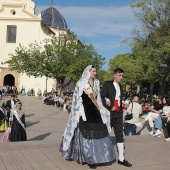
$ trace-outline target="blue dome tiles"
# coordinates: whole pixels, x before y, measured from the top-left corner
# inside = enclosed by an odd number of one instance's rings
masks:
[[[67,29],[67,24],[63,16],[62,17],[62,13],[61,15],[58,10],[52,6],[48,8],[41,13],[44,24],[49,27],[54,27],[62,29]]]

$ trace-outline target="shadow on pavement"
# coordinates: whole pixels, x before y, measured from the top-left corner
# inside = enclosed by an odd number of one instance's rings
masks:
[[[45,134],[37,136],[28,140],[29,141],[43,140],[44,139],[50,135],[52,133],[45,133]]]
[[[151,129],[148,122],[144,124],[140,130],[136,132],[136,135],[141,135],[141,133],[146,127],[148,131],[148,132],[152,130]]]
[[[25,115],[25,117],[30,117],[36,115],[34,114],[27,114],[29,115]]]
[[[29,127],[34,125],[40,122],[41,121],[36,121],[38,122],[26,122],[26,127]]]

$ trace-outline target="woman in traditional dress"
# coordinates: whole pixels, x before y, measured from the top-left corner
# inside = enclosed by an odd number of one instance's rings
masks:
[[[11,126],[10,141],[12,142],[21,141],[26,141],[27,139],[26,131],[25,120],[25,114],[22,108],[22,104],[21,102],[17,102],[14,108],[11,112],[9,122],[10,120],[11,124],[10,122]]]
[[[2,98],[2,94],[0,94],[0,132],[3,131],[5,131],[7,128],[7,120],[5,107],[5,103],[3,99]]]
[[[21,95],[26,95],[25,89],[22,85],[21,91]]]
[[[73,160],[81,164],[87,163],[91,169],[96,169],[96,164],[103,163],[112,162],[115,158],[114,146],[109,135],[110,130],[111,132],[110,121],[110,112],[104,108],[101,101],[100,92],[100,87],[99,82],[96,78],[96,68],[91,65],[86,67],[82,75],[81,79],[77,82],[73,96],[72,106],[69,119],[63,137],[61,144],[60,150],[64,158],[68,160]]]

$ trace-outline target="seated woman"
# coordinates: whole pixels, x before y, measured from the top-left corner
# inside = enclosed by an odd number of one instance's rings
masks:
[[[29,90],[28,88],[27,95],[27,96],[31,96],[30,88]]]
[[[160,137],[161,135],[162,125],[163,125],[167,126],[168,134],[168,138],[166,139],[164,140],[167,140],[169,137],[170,139],[170,122],[169,123],[170,117],[170,98],[166,99],[166,104],[163,108],[163,110],[162,114],[158,116],[158,117],[155,121],[155,126],[154,130],[155,134],[152,136],[156,137]],[[170,140],[169,138],[169,142]]]
[[[134,114],[133,115],[133,118],[130,120],[125,120],[124,126],[124,130],[125,136],[128,136],[130,132],[130,130],[132,135],[136,135],[136,125],[135,125],[139,120],[138,121],[139,116],[142,112],[142,106],[138,103],[139,99],[138,96],[134,96],[133,100],[132,101],[132,102],[127,109],[127,113],[131,114],[130,113]]]
[[[42,93],[40,89],[39,88],[37,94],[40,98],[42,95]]]
[[[140,122],[141,125],[144,125],[148,120],[151,129],[152,129],[149,134],[149,135],[153,135],[154,131],[154,122],[158,117],[162,111],[164,105],[162,96],[161,95],[157,95],[156,98],[156,102],[153,104],[154,105],[150,107],[150,111],[146,117],[145,116],[144,121]]]
[[[0,132],[3,131],[5,131],[7,128],[7,117],[5,107],[5,103],[3,99],[2,98],[2,94],[0,94]]]
[[[22,108],[22,104],[21,102],[17,102],[14,108],[11,112],[9,121],[10,121],[11,126],[10,141],[13,142],[22,141],[26,141],[27,139],[26,131],[25,120],[25,114]]]

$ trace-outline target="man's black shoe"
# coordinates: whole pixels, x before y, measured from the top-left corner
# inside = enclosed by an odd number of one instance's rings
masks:
[[[96,165],[94,164],[88,164],[88,166],[92,169],[96,169]]]
[[[123,162],[119,160],[118,159],[118,164],[123,165],[127,167],[132,167],[132,164],[128,162],[128,161],[124,159]]]

